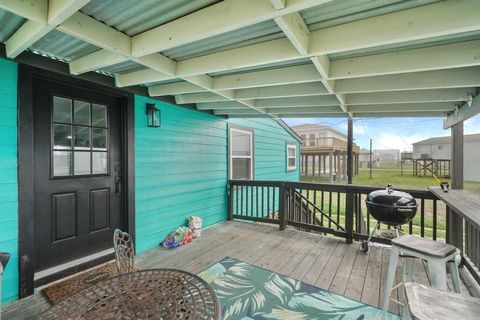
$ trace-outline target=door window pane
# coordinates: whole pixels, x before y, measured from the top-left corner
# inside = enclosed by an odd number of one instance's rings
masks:
[[[54,96],[53,99],[53,122],[71,123],[72,121],[72,101],[69,99]]]
[[[97,104],[86,101],[77,100],[58,97],[53,97],[52,112],[52,125],[51,129],[52,137],[52,177],[67,176],[74,176],[96,174],[108,174],[108,106]]]
[[[57,149],[71,149],[72,145],[72,126],[70,125],[64,125],[54,124],[53,127],[53,136],[54,148]]]
[[[53,172],[54,176],[67,176],[71,175],[71,156],[72,152],[68,151],[54,151],[53,154]]]
[[[103,105],[96,104],[92,104],[92,126],[101,127],[107,127],[107,107]]]
[[[106,150],[107,146],[107,131],[108,130],[104,129],[93,128],[92,131],[92,148],[95,150]]]
[[[75,100],[74,103],[74,122],[75,124],[86,125],[90,125],[90,103],[82,101]]]
[[[107,172],[107,152],[93,152],[92,155],[92,173],[95,174],[106,174]]]
[[[80,150],[89,150],[90,148],[90,127],[75,126],[74,129],[74,145],[75,149]]]
[[[77,175],[86,175],[91,173],[90,158],[90,152],[75,152],[74,155],[74,174]]]

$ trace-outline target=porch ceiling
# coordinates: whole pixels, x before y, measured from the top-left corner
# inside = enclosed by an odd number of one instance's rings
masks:
[[[145,85],[151,96],[173,95],[179,104],[195,103],[200,110],[211,110],[216,114],[234,117],[334,117],[445,116],[468,104],[479,91],[480,83],[480,2],[476,0],[359,0],[355,1],[323,0],[180,0],[176,1],[98,0],[0,0],[0,42],[4,42],[8,58],[14,58],[26,49],[68,63],[73,75],[94,71],[114,76],[118,87]]]

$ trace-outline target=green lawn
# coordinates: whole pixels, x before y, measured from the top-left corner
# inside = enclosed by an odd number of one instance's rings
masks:
[[[361,170],[358,175],[354,177],[353,184],[362,185],[384,187],[389,183],[395,188],[414,189],[426,189],[427,187],[437,185],[437,183],[433,177],[416,177],[412,176],[411,168],[404,168],[403,177],[400,173],[400,168],[392,167],[373,170],[372,175],[372,179],[370,179],[368,170]],[[427,199],[425,202],[424,236],[431,238],[433,235],[433,201]],[[437,202],[437,239],[445,239],[446,215],[446,208],[441,202]],[[328,212],[329,206],[333,215],[337,221],[337,193],[332,193],[332,203],[330,204],[328,194],[324,194],[323,204],[324,210]],[[420,209],[413,221],[413,234],[420,234],[421,217]],[[344,226],[344,210],[345,196],[341,194],[339,215],[340,225]],[[464,187],[480,194],[480,183],[469,182],[465,182]],[[328,183],[328,178],[320,178],[316,177],[315,179],[309,178],[302,178],[302,181],[324,183]],[[317,193],[316,201],[320,208],[322,202],[321,193]],[[362,210],[365,218],[366,208],[363,200],[362,203]],[[313,202],[313,193],[309,193],[309,199]],[[405,232],[408,232],[408,226],[403,226]],[[374,221],[371,219],[371,229],[374,225]],[[345,180],[338,182],[344,184]]]
[[[358,175],[353,178],[353,184],[384,187],[388,184],[390,184],[397,188],[414,189],[425,189],[431,186],[437,186],[438,184],[433,177],[417,177],[412,175],[411,168],[405,168],[402,176],[399,168],[389,167],[391,168],[380,168],[372,171],[372,179],[369,178],[369,169],[361,169]],[[464,188],[480,194],[480,183],[476,182],[469,182],[467,180],[464,184]],[[329,182],[327,177],[317,178],[313,179],[309,177],[304,179],[302,176],[302,181],[325,183]],[[341,181],[338,183],[345,183],[345,181]]]

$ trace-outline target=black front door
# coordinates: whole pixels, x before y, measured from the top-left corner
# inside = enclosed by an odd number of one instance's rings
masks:
[[[121,185],[122,177],[121,100],[116,97],[75,87],[42,80],[34,80],[34,209],[34,271],[38,271],[98,252],[112,247],[112,237],[114,228],[121,228],[125,223],[122,201],[123,194]]]

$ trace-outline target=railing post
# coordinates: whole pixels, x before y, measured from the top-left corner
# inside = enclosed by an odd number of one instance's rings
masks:
[[[345,219],[346,243],[348,244],[352,244],[353,242],[354,219],[354,196],[353,191],[352,189],[347,187],[346,194],[346,198]]]
[[[282,182],[279,188],[279,228],[280,230],[284,230],[286,229],[287,221],[287,215],[286,208],[289,206],[286,206],[286,199],[285,194],[286,190],[286,186],[284,182]]]
[[[233,189],[231,182],[229,181],[227,185],[227,196],[228,200],[227,207],[227,219],[228,221],[232,221],[233,219],[233,196],[232,187]]]

